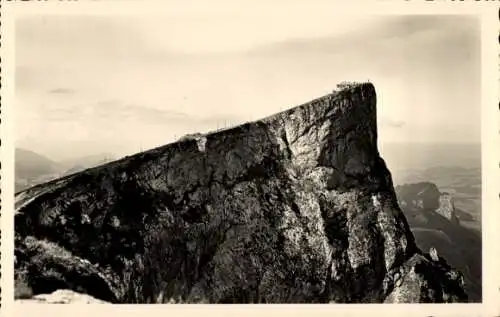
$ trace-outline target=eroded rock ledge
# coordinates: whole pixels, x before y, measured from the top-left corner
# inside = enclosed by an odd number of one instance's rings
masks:
[[[428,302],[465,301],[461,275],[443,261],[435,262],[419,251],[395,197],[391,176],[377,150],[376,94],[372,84],[366,83],[342,90],[267,118],[230,129],[177,142],[29,189],[16,195],[16,277],[31,287],[35,294],[50,293],[58,289],[68,289],[84,293],[105,301],[123,303],[187,302],[232,303]]]

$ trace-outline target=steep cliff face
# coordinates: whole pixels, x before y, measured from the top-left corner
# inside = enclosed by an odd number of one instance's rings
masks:
[[[372,84],[361,84],[323,97],[285,112],[227,130],[187,139],[29,189],[16,195],[16,277],[30,286],[35,294],[52,292],[57,289],[69,289],[112,302],[154,302],[265,303],[392,302],[432,302],[465,300],[461,275],[443,262],[436,263],[418,250],[406,221],[397,204],[390,174],[377,150],[376,95]]]

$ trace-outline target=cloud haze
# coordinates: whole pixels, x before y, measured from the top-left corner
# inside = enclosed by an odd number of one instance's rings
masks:
[[[239,123],[261,117],[302,103],[331,91],[338,82],[346,80],[370,80],[376,85],[378,98],[379,136],[382,142],[480,142],[480,57],[479,22],[471,17],[445,16],[398,16],[344,17],[314,20],[304,23],[299,16],[291,16],[276,22],[274,16],[255,11],[241,16],[201,15],[158,17],[49,16],[24,18],[16,22],[16,146],[25,147],[57,159],[106,151],[122,155],[167,143],[184,133],[211,130],[223,125]]]

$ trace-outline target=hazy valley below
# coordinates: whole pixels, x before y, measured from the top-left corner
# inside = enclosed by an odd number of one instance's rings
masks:
[[[88,168],[94,167],[115,160],[115,155],[107,153],[101,153],[93,154],[72,159],[58,161],[46,156],[24,148],[16,148],[15,153],[15,193],[19,192],[35,185],[44,183],[61,177],[80,172]]]
[[[432,247],[436,249],[438,253],[446,258],[450,264],[462,271],[465,277],[466,287],[470,301],[481,301],[482,286],[481,261],[482,256],[481,227],[482,202],[481,197],[481,158],[480,145],[466,144],[438,144],[434,145],[412,144],[382,144],[380,147],[381,155],[386,161],[391,172],[400,207],[403,211],[418,245],[421,249],[425,251]],[[447,208],[447,217],[436,212]]]

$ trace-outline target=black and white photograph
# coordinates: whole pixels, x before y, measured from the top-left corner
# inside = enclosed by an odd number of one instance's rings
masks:
[[[13,149],[14,302],[20,304],[348,304],[483,303],[483,231],[481,106],[482,102],[481,18],[473,14],[359,14],[322,13],[306,19],[298,14],[276,14],[248,7],[236,14],[221,10],[140,14],[33,14],[15,18],[14,53]]]

